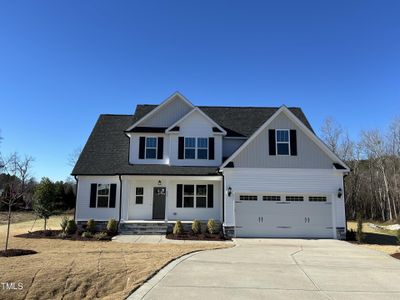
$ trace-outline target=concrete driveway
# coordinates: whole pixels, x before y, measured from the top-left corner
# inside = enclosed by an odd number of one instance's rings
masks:
[[[131,299],[255,299],[389,299],[400,299],[400,261],[385,254],[341,241],[331,240],[271,239],[236,239],[237,246],[233,248],[203,252],[192,255],[173,264],[158,274],[147,284],[133,294]]]

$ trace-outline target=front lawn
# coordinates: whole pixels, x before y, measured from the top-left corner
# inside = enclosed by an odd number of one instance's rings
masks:
[[[0,257],[0,283],[15,283],[14,287],[24,286],[22,289],[7,290],[0,286],[0,299],[58,299],[62,298],[71,299],[93,298],[124,299],[147,278],[171,260],[190,252],[201,250],[229,247],[230,244],[221,243],[147,244],[125,244],[113,242],[81,241],[75,241],[51,239],[32,239],[13,237],[17,234],[21,234],[31,230],[40,230],[44,227],[41,219],[32,228],[33,220],[12,225],[11,231],[10,248],[30,249],[39,252],[33,255],[14,257]],[[47,226],[52,229],[58,229],[62,217],[58,216],[50,219]],[[4,245],[6,226],[0,225],[0,246]]]
[[[387,253],[391,255],[395,253],[400,253],[400,246],[397,241],[396,235],[396,231],[386,230],[379,229],[368,226],[368,221],[363,224],[363,231],[365,235],[365,240],[362,246],[363,246],[383,252]],[[356,232],[357,224],[355,221],[347,221],[348,230],[352,229]]]

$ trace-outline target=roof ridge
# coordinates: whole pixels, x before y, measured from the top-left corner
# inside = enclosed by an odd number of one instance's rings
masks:
[[[100,116],[131,116],[132,118],[133,114],[100,114]]]
[[[195,105],[195,107],[204,108],[244,108],[263,109],[278,109],[282,106],[231,106],[215,105],[217,106],[209,105]],[[156,104],[137,104],[137,106],[159,106]],[[286,108],[293,109],[301,109],[301,107],[299,106],[289,106]]]

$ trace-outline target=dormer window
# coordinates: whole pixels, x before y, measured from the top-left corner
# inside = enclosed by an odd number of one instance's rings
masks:
[[[197,141],[197,158],[200,159],[208,159],[208,138],[198,138]]]
[[[208,159],[208,138],[203,138],[185,137],[184,144],[185,149],[184,151],[185,155],[185,159]]]
[[[146,147],[145,151],[146,157],[146,159],[156,159],[157,157],[157,138],[155,137],[146,137],[146,144],[145,142]]]
[[[285,130],[280,129],[278,130],[276,130],[276,153],[279,155],[289,155],[290,151],[290,147],[289,130],[283,129]]]

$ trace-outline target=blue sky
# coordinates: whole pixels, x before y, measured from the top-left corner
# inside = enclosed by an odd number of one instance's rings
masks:
[[[84,145],[99,114],[103,113],[132,114],[137,103],[159,103],[175,91],[180,91],[196,105],[276,106],[283,104],[302,107],[317,132],[324,118],[331,116],[349,130],[354,138],[361,129],[384,128],[400,111],[400,1],[153,1],[97,1],[0,1],[0,128],[3,139],[0,150],[4,154],[14,151],[35,156],[34,175],[38,178],[48,176],[53,179],[64,179],[69,175],[68,156],[76,148]]]

